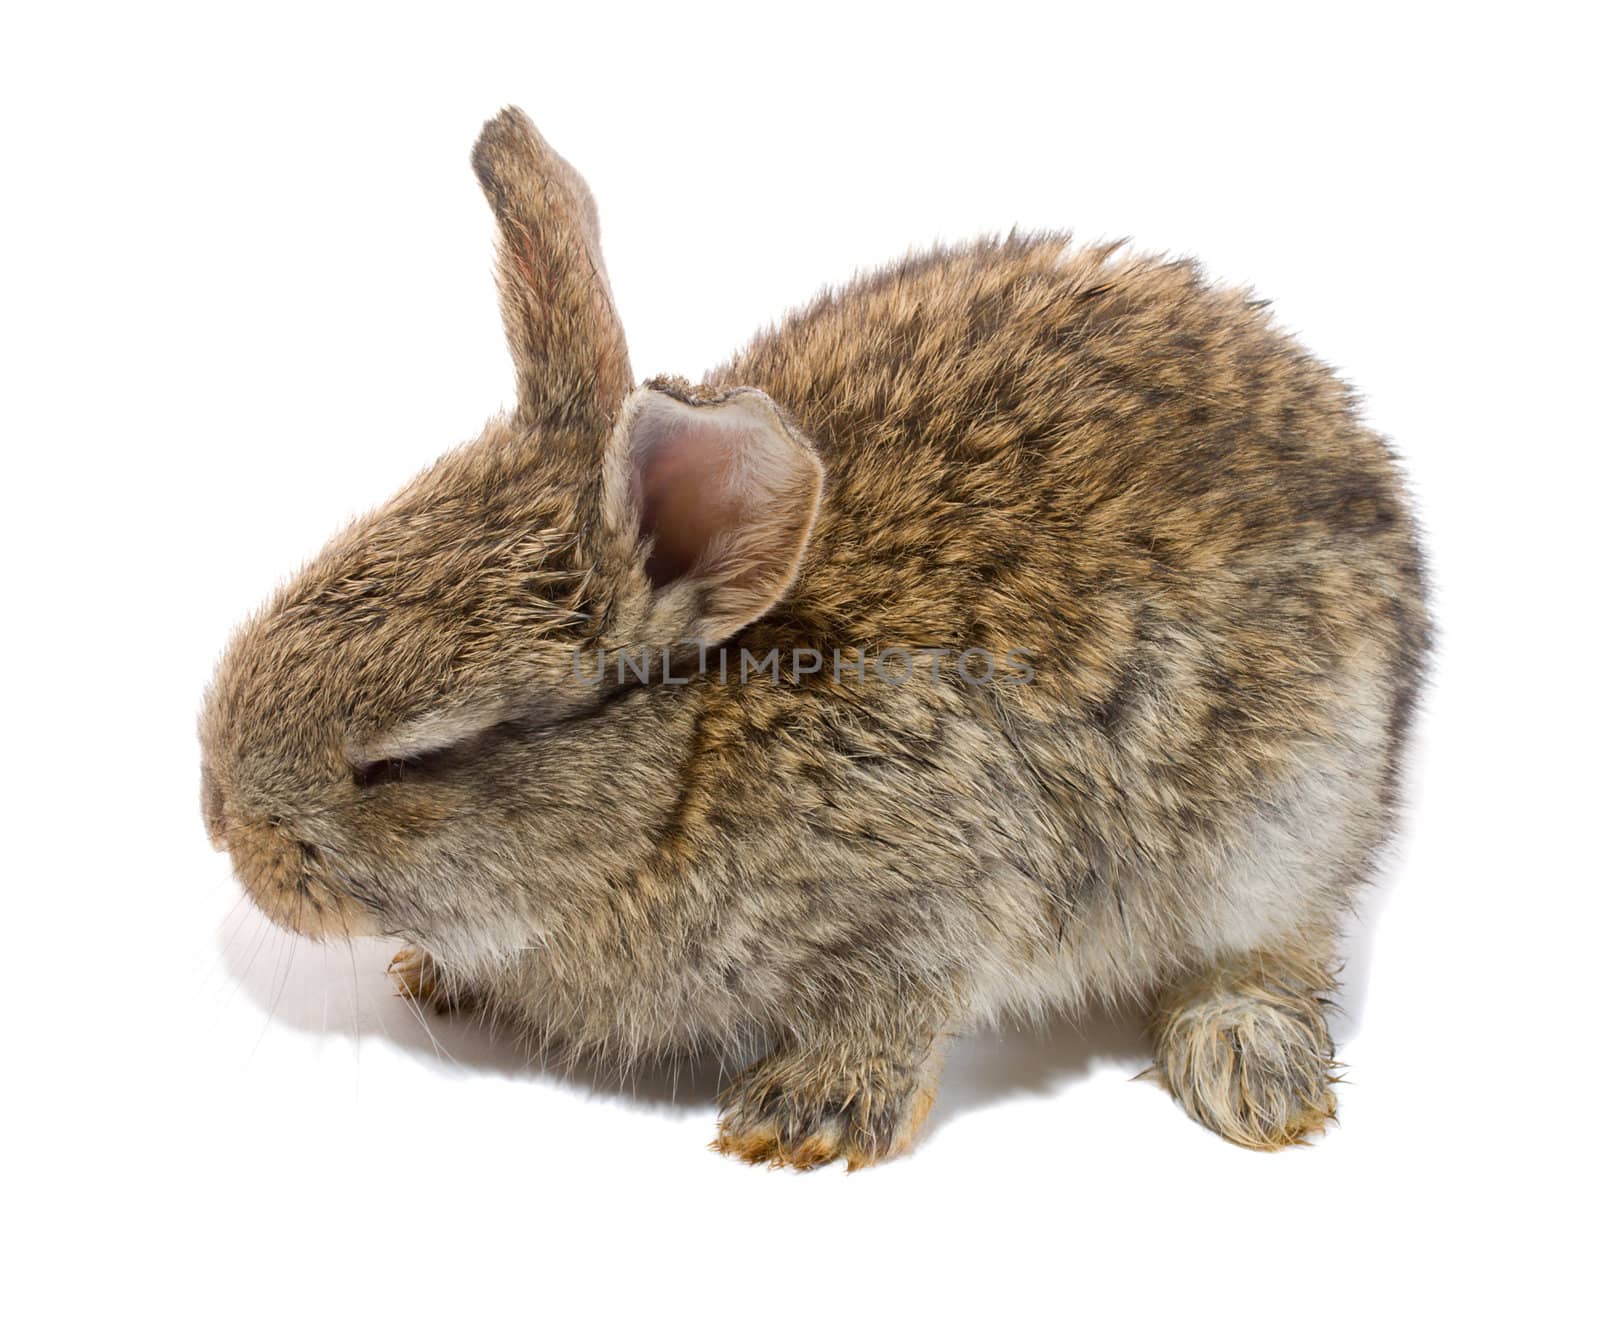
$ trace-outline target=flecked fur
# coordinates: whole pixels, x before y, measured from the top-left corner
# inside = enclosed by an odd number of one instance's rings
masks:
[[[943,1042],[994,1019],[1131,999],[1154,1004],[1157,1071],[1190,1113],[1228,1138],[1258,1148],[1297,1142],[1331,1115],[1327,950],[1395,819],[1397,777],[1428,643],[1422,563],[1399,472],[1344,383],[1282,333],[1250,294],[1209,285],[1195,266],[1039,233],[920,253],[817,298],[696,385],[663,378],[634,391],[587,188],[519,113],[508,110],[487,125],[472,160],[501,227],[500,289],[518,381],[518,406],[343,533],[238,633],[219,667],[202,715],[204,817],[256,901],[275,921],[315,937],[377,932],[408,942],[394,973],[411,996],[513,1024],[533,1048],[629,1063],[707,1049],[749,1065],[723,1096],[718,1148],[754,1162],[864,1165],[905,1150],[932,1101]],[[973,684],[926,654],[901,686],[822,672],[742,684],[583,681],[573,655],[694,639],[757,655],[808,647],[858,660],[900,646],[1028,654],[1033,682]]]

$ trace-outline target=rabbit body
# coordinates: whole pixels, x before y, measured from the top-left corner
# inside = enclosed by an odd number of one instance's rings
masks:
[[[502,228],[501,288],[519,383],[519,408],[342,535],[241,632],[223,661],[202,721],[206,821],[258,902],[279,921],[314,935],[378,931],[410,942],[394,970],[408,993],[442,1008],[474,1008],[544,1048],[625,1063],[711,1048],[746,1065],[723,1097],[719,1147],[753,1161],[868,1164],[907,1147],[932,1101],[943,1043],[981,1023],[1110,1000],[1149,1006],[1158,1075],[1197,1119],[1251,1147],[1299,1142],[1333,1114],[1326,1018],[1338,925],[1393,827],[1399,767],[1429,639],[1417,535],[1392,455],[1359,419],[1352,393],[1243,293],[1209,286],[1194,266],[1029,235],[930,252],[857,280],[788,318],[698,385],[662,378],[633,391],[586,188],[516,111],[487,125],[474,160]]]

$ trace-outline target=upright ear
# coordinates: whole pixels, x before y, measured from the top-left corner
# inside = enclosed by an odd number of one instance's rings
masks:
[[[592,196],[580,175],[551,149],[524,113],[509,107],[485,125],[472,154],[473,168],[499,223],[498,278],[505,327],[516,371],[519,415],[532,423],[565,423],[577,417],[612,419],[632,383],[626,345],[601,257],[597,213]]]
[[[673,641],[721,642],[780,602],[796,578],[819,506],[823,469],[815,450],[762,391],[744,387],[721,393],[692,390],[682,382],[656,381],[630,395],[606,453],[604,481],[606,522],[616,535],[647,551],[646,571],[656,595],[656,614],[679,630]]]

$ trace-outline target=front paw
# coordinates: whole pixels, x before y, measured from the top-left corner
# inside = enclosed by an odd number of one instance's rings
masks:
[[[777,1052],[741,1073],[719,1099],[721,1114],[714,1149],[750,1163],[808,1170],[843,1159],[850,1171],[899,1155],[912,1144],[932,1105],[937,1085],[937,1064],[931,1053],[901,1061],[883,1058],[846,1068],[830,1053]]]
[[[438,1014],[469,1012],[479,1004],[478,999],[458,979],[454,978],[426,951],[417,947],[405,947],[390,960],[387,971],[396,988],[396,994]]]

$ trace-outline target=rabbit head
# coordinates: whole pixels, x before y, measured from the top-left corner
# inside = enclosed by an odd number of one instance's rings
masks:
[[[337,538],[234,637],[218,668],[201,717],[203,815],[214,844],[227,850],[249,895],[276,922],[311,936],[393,933],[467,963],[537,940],[584,892],[638,864],[673,802],[673,785],[694,742],[681,687],[621,682],[581,659],[599,649],[722,642],[791,590],[817,512],[823,473],[814,449],[771,400],[755,389],[705,390],[662,379],[635,391],[601,256],[594,203],[583,181],[516,109],[486,124],[472,162],[498,222],[500,299],[517,378],[517,407]]]

